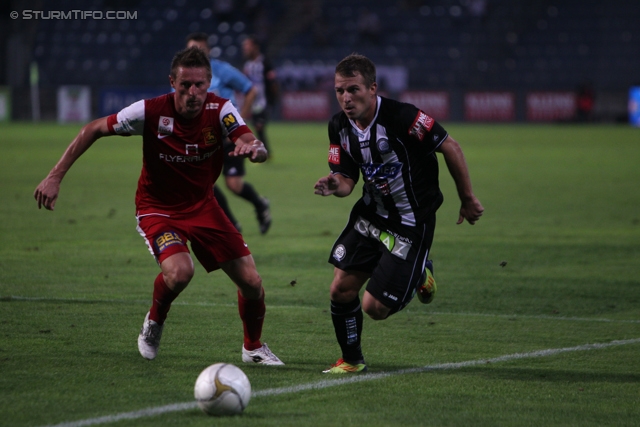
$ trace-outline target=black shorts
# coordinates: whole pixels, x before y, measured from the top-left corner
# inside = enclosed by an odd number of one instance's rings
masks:
[[[228,140],[226,140],[223,145],[224,151],[223,171],[222,172],[225,177],[230,176],[239,176],[243,177],[245,174],[244,157],[232,157],[228,154],[235,149],[235,144]]]
[[[267,111],[266,109],[258,113],[253,112],[252,116],[252,123],[256,126],[265,126],[268,119]]]
[[[361,200],[353,208],[347,225],[333,246],[329,262],[344,271],[359,271],[372,275],[365,289],[375,298],[395,313],[405,307],[414,297],[418,286],[422,284],[425,266],[433,240],[435,225],[435,213],[431,213],[427,221],[415,227],[391,224],[383,218],[369,212]]]

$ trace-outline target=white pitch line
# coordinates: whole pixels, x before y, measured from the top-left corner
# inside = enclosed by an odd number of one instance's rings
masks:
[[[252,397],[265,397],[297,393],[309,390],[317,390],[337,386],[381,379],[393,376],[441,370],[451,370],[469,367],[529,358],[547,357],[563,353],[604,349],[610,347],[640,343],[640,338],[624,340],[617,340],[605,343],[588,344],[571,347],[541,350],[524,353],[516,353],[493,358],[451,363],[446,363],[379,373],[354,375],[347,378],[327,380],[293,386],[268,389],[252,392]],[[52,425],[45,427],[83,427],[111,423],[123,420],[131,420],[173,412],[193,409],[197,407],[196,402],[185,402],[112,415]]]

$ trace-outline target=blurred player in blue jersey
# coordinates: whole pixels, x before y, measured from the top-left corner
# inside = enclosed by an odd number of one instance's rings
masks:
[[[329,260],[335,267],[330,292],[332,321],[343,356],[324,373],[339,374],[362,372],[367,369],[361,347],[361,337],[364,310],[373,320],[383,320],[404,308],[417,293],[420,302],[429,303],[433,299],[436,289],[432,263],[428,258],[435,231],[436,211],[444,199],[439,187],[437,153],[441,153],[454,180],[461,203],[458,224],[466,220],[473,225],[485,210],[473,192],[465,159],[459,144],[432,118],[414,106],[377,95],[376,71],[374,63],[362,55],[352,54],[338,64],[335,71],[335,94],[342,110],[330,120],[328,130],[330,143],[328,161],[331,173],[319,179],[315,186],[315,195],[345,197],[351,194],[361,174],[364,182],[362,196],[353,207],[347,224],[335,243]],[[368,280],[361,302],[359,292]]]
[[[251,115],[251,109],[258,91],[249,78],[229,63],[211,58],[212,77],[209,92],[213,92],[219,96],[229,99],[238,109],[242,117],[248,119]],[[261,233],[266,234],[272,223],[268,199],[260,196],[253,186],[244,180],[245,168],[243,158],[231,157],[227,154],[233,149],[233,145],[227,140],[224,145],[225,151],[223,173],[227,187],[235,194],[253,204]],[[208,35],[204,33],[192,33],[186,38],[187,47],[198,47],[209,55]],[[218,202],[234,225],[240,231],[240,224],[234,216],[223,193],[218,187],[214,185],[214,193]],[[236,92],[244,94],[244,99],[242,107],[238,108],[235,95]]]

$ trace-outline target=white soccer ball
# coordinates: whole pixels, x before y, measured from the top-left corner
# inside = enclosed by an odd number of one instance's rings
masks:
[[[198,405],[205,413],[216,416],[240,414],[245,409],[249,402],[251,395],[251,385],[245,373],[239,368],[231,364],[218,363],[208,367],[202,371],[196,380],[194,394]]]

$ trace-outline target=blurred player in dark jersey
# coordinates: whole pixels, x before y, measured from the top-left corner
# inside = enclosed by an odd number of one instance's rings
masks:
[[[251,116],[252,106],[258,94],[258,90],[248,77],[239,70],[228,63],[220,60],[211,58],[210,63],[212,71],[212,77],[209,91],[229,100],[239,109],[242,117],[247,118]],[[245,173],[244,158],[225,155],[223,170],[226,186],[236,195],[251,203],[254,207],[261,234],[266,234],[271,225],[272,221],[268,199],[259,195],[254,186],[244,180]],[[204,51],[208,57],[210,50],[208,43],[208,37],[206,33],[193,33],[187,36],[187,47],[197,47]],[[214,185],[214,193],[224,211],[240,232],[241,230],[240,224],[235,218],[222,191]],[[235,92],[244,94],[243,106],[239,108],[236,102]],[[229,141],[225,141],[224,147],[226,153],[233,150],[233,146]]]
[[[138,338],[138,348],[143,358],[152,359],[156,357],[165,320],[172,303],[187,286],[194,275],[194,264],[186,242],[207,272],[221,268],[237,286],[239,310],[244,329],[242,361],[272,365],[284,364],[260,341],[265,312],[264,289],[249,249],[241,236],[219,206],[213,194],[212,185],[221,173],[223,161],[223,140],[228,137],[235,145],[231,157],[247,158],[253,162],[264,162],[268,156],[264,146],[252,133],[229,100],[207,92],[211,78],[211,68],[208,58],[200,49],[190,48],[177,53],[172,61],[169,81],[175,92],[155,98],[138,101],[115,114],[98,119],[84,126],[46,178],[37,187],[34,194],[39,208],[54,209],[63,177],[78,158],[99,138],[112,135],[142,135],[143,165],[136,194],[137,228],[161,269],[154,282],[153,301]]]
[[[246,61],[243,66],[243,71],[253,83],[257,91],[256,96],[252,105],[252,123],[258,137],[265,145],[271,156],[273,152],[272,147],[269,145],[266,134],[266,125],[268,120],[269,108],[274,103],[277,96],[277,85],[276,72],[271,63],[264,55],[261,50],[260,44],[256,36],[251,35],[244,39],[242,43],[242,49],[244,57]]]
[[[436,291],[432,262],[428,259],[435,228],[435,214],[444,199],[439,187],[437,152],[442,154],[456,185],[461,204],[458,224],[466,220],[473,225],[483,213],[483,206],[473,193],[466,162],[459,144],[432,118],[414,106],[378,96],[375,65],[363,55],[351,54],[338,63],[335,73],[335,92],[342,111],[331,118],[328,129],[330,146],[328,160],[331,173],[315,183],[315,195],[344,197],[350,195],[362,174],[363,194],[352,209],[347,225],[334,244],[329,261],[335,266],[330,292],[332,321],[343,356],[324,373],[341,374],[366,371],[367,367],[361,348],[361,337],[364,310],[373,320],[382,320],[404,308],[416,294],[422,303],[430,303]],[[361,302],[359,291],[368,282]]]

